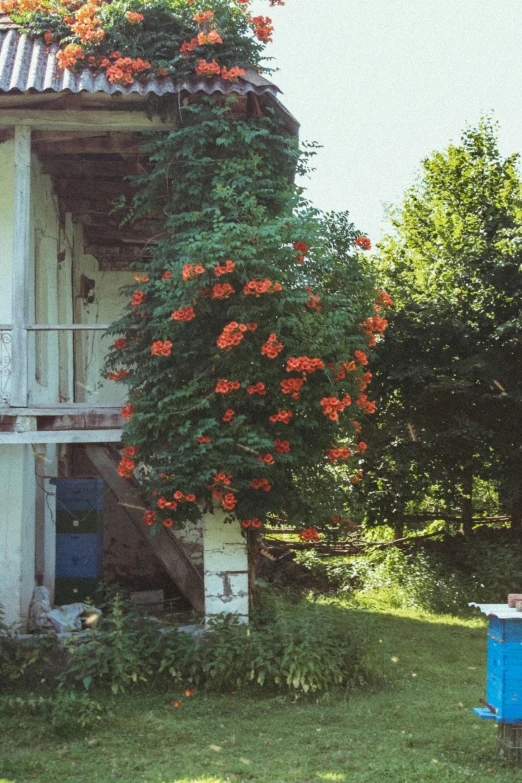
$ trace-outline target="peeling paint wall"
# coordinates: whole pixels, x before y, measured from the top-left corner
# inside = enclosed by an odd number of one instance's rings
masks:
[[[248,592],[248,562],[246,542],[238,521],[231,524],[224,524],[225,513],[219,509],[212,513],[206,514],[203,521],[204,557],[205,613],[208,619],[217,614],[226,613],[235,614],[247,622],[249,609]]]

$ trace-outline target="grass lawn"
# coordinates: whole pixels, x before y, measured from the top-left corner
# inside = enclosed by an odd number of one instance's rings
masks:
[[[388,683],[377,691],[362,690],[341,698],[294,704],[281,698],[222,695],[182,697],[182,707],[174,708],[171,703],[180,693],[148,694],[134,693],[111,701],[111,717],[95,730],[71,740],[56,739],[46,731],[41,718],[23,714],[18,718],[0,716],[0,783],[113,783],[224,783],[228,781],[263,783],[319,783],[323,781],[354,783],[422,783],[430,781],[505,783],[522,780],[522,769],[502,762],[496,755],[495,725],[478,720],[471,711],[485,691],[486,630],[481,618],[466,620],[409,612],[352,610],[367,627],[388,673]]]

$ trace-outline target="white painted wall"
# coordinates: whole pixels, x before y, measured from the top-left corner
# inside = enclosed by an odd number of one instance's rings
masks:
[[[7,623],[25,623],[35,582],[35,472],[33,452],[31,446],[18,445],[0,446],[0,486],[2,490],[0,509],[0,603],[4,607]]]
[[[242,534],[239,522],[224,524],[225,513],[217,508],[214,513],[206,513],[203,522],[204,561],[205,613],[207,620],[218,614],[234,614],[248,622],[249,611],[248,590],[248,562],[246,541]]]

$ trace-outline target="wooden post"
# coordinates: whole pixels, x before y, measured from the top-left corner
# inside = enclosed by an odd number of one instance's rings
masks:
[[[12,296],[12,350],[11,407],[27,407],[28,399],[28,334],[27,329],[29,312],[30,229],[31,140],[31,128],[16,125],[15,130],[14,182]]]

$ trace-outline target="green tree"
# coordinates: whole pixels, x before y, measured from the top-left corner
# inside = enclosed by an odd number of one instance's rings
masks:
[[[396,305],[387,342],[378,352],[376,381],[382,405],[376,427],[368,437],[374,457],[368,468],[367,495],[370,519],[388,522],[399,530],[406,511],[425,506],[426,495],[447,514],[459,508],[465,533],[471,530],[473,511],[473,483],[477,476],[498,483],[503,506],[513,513],[513,525],[519,527],[522,492],[522,349],[521,309],[522,297],[522,191],[516,156],[504,158],[499,153],[494,123],[486,119],[462,135],[461,143],[436,153],[423,162],[421,176],[405,196],[403,204],[393,218],[394,232],[382,242],[378,262]]]

